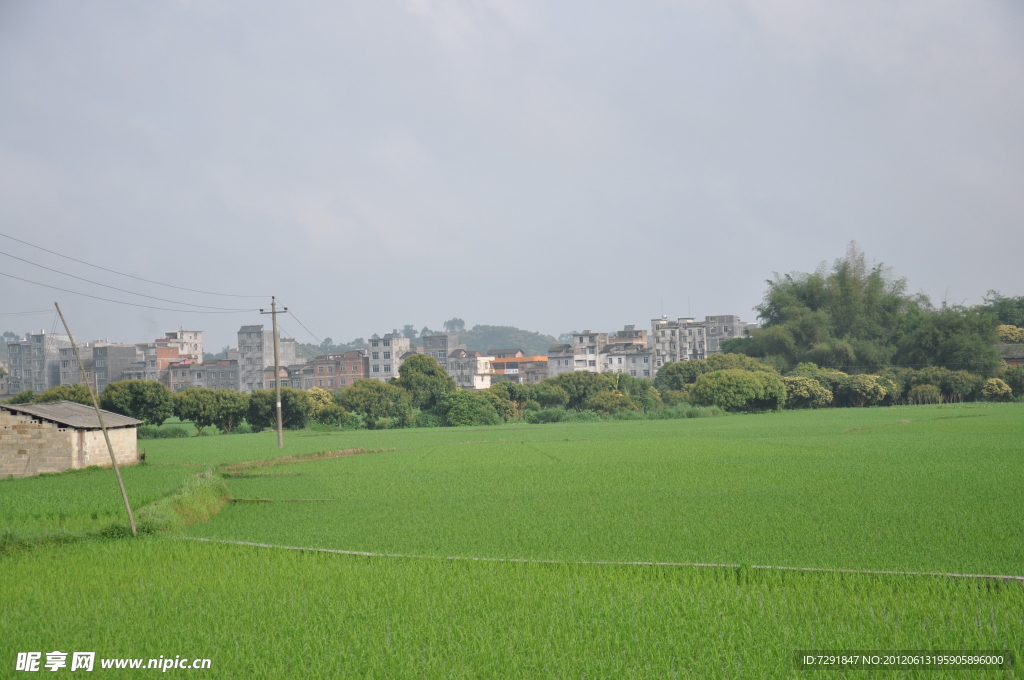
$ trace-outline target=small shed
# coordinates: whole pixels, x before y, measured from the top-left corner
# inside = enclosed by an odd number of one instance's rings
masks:
[[[25,477],[47,472],[56,472],[93,466],[111,467],[112,463],[94,408],[70,401],[40,404],[0,404],[0,477]],[[133,465],[139,461],[136,428],[142,421],[107,411],[101,411],[117,461],[119,465]]]

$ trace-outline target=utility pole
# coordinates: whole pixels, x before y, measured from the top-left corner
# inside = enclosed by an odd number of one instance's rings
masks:
[[[97,393],[87,379],[83,363],[78,349],[71,332],[58,304],[55,301],[55,307],[67,333],[79,366],[82,378],[91,396],[100,427],[103,433],[107,448],[111,459],[128,517],[133,537],[138,534],[132,510],[128,499],[119,468],[98,403]]]
[[[283,426],[281,396],[280,386],[279,345],[277,322],[276,318],[277,314],[287,312],[287,307],[284,307],[282,312],[278,312],[276,306],[276,297],[272,296],[271,312],[266,312],[260,308],[260,314],[270,314],[272,318],[273,337],[275,378],[276,408],[277,433],[278,441],[278,448],[283,448]]]

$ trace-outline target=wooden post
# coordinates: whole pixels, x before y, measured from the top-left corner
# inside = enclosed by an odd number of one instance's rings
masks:
[[[85,376],[85,369],[78,349],[68,325],[60,309],[59,304],[55,302],[55,306],[69,338],[84,381],[90,393],[98,420],[101,427],[116,476],[129,521],[133,537],[137,535],[137,530],[133,514],[118,465],[101,412],[98,405],[98,398],[96,392]]]

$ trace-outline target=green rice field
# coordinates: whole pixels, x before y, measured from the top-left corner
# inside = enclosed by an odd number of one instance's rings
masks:
[[[1024,406],[967,403],[963,405],[801,411],[698,419],[324,433],[286,433],[286,449],[278,450],[274,433],[141,441],[148,464],[124,470],[132,502],[141,506],[172,493],[198,472],[221,470],[235,503],[182,531],[121,540],[95,539],[95,531],[125,518],[111,470],[98,470],[0,482],[0,534],[27,540],[58,536],[85,540],[0,554],[0,678],[13,666],[14,651],[89,647],[108,657],[188,654],[213,658],[209,677],[799,677],[792,656],[799,649],[1013,650],[1024,660],[1024,582],[925,575],[766,570],[762,566],[1024,576]],[[238,466],[239,462],[359,448],[373,452],[307,462]],[[201,542],[196,538],[424,557],[371,557]],[[897,677],[1017,677],[1020,671],[896,671]],[[715,563],[723,567],[612,565],[587,562]],[[534,563],[435,559],[446,557],[521,559]]]

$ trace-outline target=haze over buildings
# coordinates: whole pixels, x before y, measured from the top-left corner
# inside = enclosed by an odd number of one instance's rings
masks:
[[[814,4],[778,2],[569,3],[419,2],[264,4],[6,2],[0,10],[0,232],[106,267],[181,287],[171,289],[102,272],[0,237],[0,251],[50,268],[0,255],[0,272],[65,289],[59,291],[0,276],[2,313],[48,310],[59,298],[77,337],[156,338],[168,328],[202,328],[207,352],[235,344],[239,326],[262,323],[270,299],[211,296],[196,291],[280,297],[317,336],[345,340],[377,330],[438,324],[456,313],[472,324],[505,324],[555,334],[587,328],[616,329],[626,320],[736,314],[751,321],[771,271],[806,271],[842,255],[850,239],[938,301],[978,303],[989,288],[1024,295],[1019,268],[1024,232],[1024,4],[992,1]],[[19,334],[51,326],[46,316],[0,323]],[[295,319],[283,316],[282,335],[314,341]],[[71,290],[163,309],[128,307],[74,295]],[[59,271],[122,288],[101,288]]]

